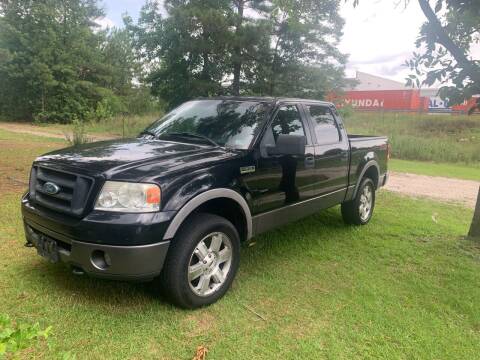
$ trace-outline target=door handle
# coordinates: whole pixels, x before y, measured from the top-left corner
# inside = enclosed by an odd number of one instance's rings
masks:
[[[315,166],[315,157],[311,154],[307,154],[305,157],[305,167],[306,167],[310,168]]]

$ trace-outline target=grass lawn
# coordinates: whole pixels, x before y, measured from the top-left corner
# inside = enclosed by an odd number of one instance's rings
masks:
[[[355,112],[345,120],[347,131],[352,134],[387,135],[392,143],[392,153],[394,158],[408,160],[430,161],[440,163],[458,163],[471,164],[480,168],[480,115],[469,116],[463,115],[413,114],[372,112]]]
[[[18,200],[24,187],[7,185],[0,195],[0,312],[22,323],[39,322],[42,327],[53,326],[53,334],[46,343],[41,341],[19,354],[21,358],[59,358],[68,350],[78,358],[191,359],[200,344],[210,349],[206,359],[248,359],[257,358],[314,359],[389,358],[474,359],[480,352],[480,244],[464,239],[473,211],[456,206],[400,197],[387,192],[379,193],[375,215],[370,224],[363,227],[344,226],[337,207],[256,238],[255,246],[243,248],[240,272],[228,295],[215,305],[196,311],[180,310],[159,299],[149,285],[112,282],[74,276],[65,267],[50,264],[38,257],[34,250],[25,248]],[[0,133],[0,160],[7,154],[23,170],[18,172],[21,182],[34,153],[62,145],[44,138],[39,141]],[[10,153],[12,145],[16,150],[16,157]]]
[[[91,121],[85,122],[84,127],[86,133],[92,135],[100,135],[121,136],[125,135],[125,137],[136,136],[149,125],[158,119],[162,117],[162,113],[154,113],[154,114],[123,117],[120,116],[96,122],[97,121]],[[73,128],[71,124],[41,123],[25,123],[28,124],[37,126],[40,131],[45,132],[49,132],[57,134],[70,133]]]
[[[59,148],[67,146],[66,142],[60,139],[40,137],[9,132],[0,129],[0,194],[12,191],[21,191],[25,189],[25,184],[28,180],[31,164],[34,158],[39,155]]]
[[[416,161],[395,159],[391,159],[389,162],[389,170],[399,172],[410,173],[433,176],[438,176],[471,180],[480,181],[480,166],[470,165],[462,165],[443,163],[437,163]]]

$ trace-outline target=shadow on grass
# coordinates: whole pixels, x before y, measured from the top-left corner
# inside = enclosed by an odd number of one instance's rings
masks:
[[[93,304],[106,307],[115,307],[117,311],[122,310],[129,311],[150,304],[156,303],[162,305],[169,306],[168,302],[155,284],[150,282],[130,282],[102,279],[87,275],[74,275],[69,267],[63,264],[52,264],[42,260],[40,262],[32,263],[29,267],[22,269],[25,273],[23,279],[32,284],[30,287],[36,288],[36,293],[40,295],[44,294],[49,296],[53,296],[59,299],[63,299],[84,305],[89,305]]]
[[[335,241],[342,241],[343,234],[350,234],[355,227],[347,225],[343,222],[338,206],[320,212],[289,224],[280,227],[264,234],[255,237],[252,241],[255,245],[244,250],[242,262],[255,259],[253,263],[250,261],[250,269],[255,270],[258,268],[263,268],[262,264],[264,260],[272,260],[279,259],[287,253],[290,259],[296,259],[301,260],[303,257],[302,251],[312,249],[320,244],[332,240],[335,236]]]

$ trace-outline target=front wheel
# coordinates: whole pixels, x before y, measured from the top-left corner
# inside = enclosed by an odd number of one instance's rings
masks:
[[[161,280],[167,296],[177,305],[186,308],[195,308],[211,304],[223,296],[230,286],[236,274],[239,265],[240,251],[240,242],[237,230],[228,220],[212,214],[200,213],[195,215],[184,224],[171,245],[162,273]]]
[[[342,215],[344,222],[348,224],[363,225],[367,224],[370,220],[372,216],[375,204],[375,186],[373,182],[370,178],[364,178],[360,184],[355,198],[351,201],[342,203],[341,208]]]

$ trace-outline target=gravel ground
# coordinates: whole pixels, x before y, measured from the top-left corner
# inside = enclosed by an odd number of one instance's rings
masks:
[[[443,201],[460,203],[471,208],[475,207],[477,197],[480,184],[480,181],[465,180],[441,177],[436,177],[406,173],[402,173],[390,172],[390,176],[385,189],[391,191],[414,197],[426,197]]]

